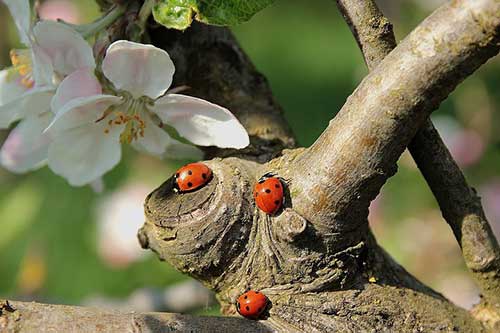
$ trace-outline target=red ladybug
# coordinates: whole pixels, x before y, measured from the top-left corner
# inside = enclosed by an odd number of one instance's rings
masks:
[[[180,192],[186,192],[195,190],[203,186],[209,182],[212,177],[212,171],[208,166],[200,162],[195,163],[191,163],[184,166],[177,170],[175,176],[175,183],[176,189]]]
[[[260,178],[254,189],[254,196],[257,206],[263,211],[271,215],[276,213],[281,207],[283,203],[284,195],[283,189],[283,185],[279,178],[275,177],[270,174],[266,174]]]
[[[266,308],[268,304],[268,299],[265,295],[258,291],[250,290],[243,294],[239,297],[236,303],[236,307],[239,314],[247,318],[253,319],[257,319],[263,312]]]

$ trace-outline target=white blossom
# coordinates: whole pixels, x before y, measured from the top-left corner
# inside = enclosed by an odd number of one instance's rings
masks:
[[[53,119],[53,115],[50,109],[50,102],[60,81],[67,75],[77,69],[84,68],[95,68],[95,63],[91,48],[85,40],[76,32],[69,27],[60,23],[49,21],[41,21],[32,26],[30,14],[31,10],[28,0],[4,0],[12,15],[21,41],[27,48],[20,50],[11,50],[12,67],[0,71],[0,128],[7,128],[16,121],[21,121],[11,132],[0,151],[0,164],[12,172],[24,172],[35,169],[45,164],[47,155],[50,138],[44,131]]]
[[[102,63],[102,72],[112,85],[105,95],[102,86],[92,71],[84,70],[75,71],[63,80],[52,101],[52,107],[56,112],[56,116],[48,130],[54,140],[49,148],[49,167],[56,173],[68,179],[69,183],[76,186],[87,184],[100,177],[115,166],[121,160],[121,143],[131,143],[136,149],[161,157],[185,157],[185,152],[200,153],[196,148],[173,139],[163,128],[166,124],[172,127],[183,137],[196,145],[205,146],[216,146],[224,148],[243,148],[249,144],[248,134],[231,112],[224,108],[201,99],[184,95],[167,93],[172,81],[175,68],[167,52],[154,46],[120,40],[110,45]]]

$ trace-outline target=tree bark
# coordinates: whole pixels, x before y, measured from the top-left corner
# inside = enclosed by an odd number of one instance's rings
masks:
[[[443,216],[451,228],[461,248],[465,262],[481,290],[483,297],[482,303],[475,309],[475,313],[483,313],[485,308],[493,308],[493,311],[500,313],[500,266],[500,249],[497,241],[486,218],[479,197],[469,185],[429,118],[413,139],[408,147],[411,154],[437,200],[441,209]],[[375,2],[368,0],[337,0],[338,6],[351,29],[361,50],[368,67],[372,71],[396,46],[395,39],[392,26],[379,10]]]
[[[249,321],[239,318],[217,317],[201,317],[169,313],[143,313],[125,312],[105,310],[86,307],[19,302],[12,301],[8,302],[0,300],[0,332],[18,332],[29,333],[52,332],[84,332],[93,333],[97,332],[144,333],[169,332],[225,332],[229,333],[238,332],[272,332],[264,325],[254,321]]]
[[[490,57],[498,53],[500,6],[498,1],[454,1],[436,11],[411,34],[365,78],[321,137],[308,149],[284,150],[281,155],[264,164],[238,158],[215,159],[207,162],[216,176],[208,186],[194,193],[177,195],[172,192],[172,180],[167,181],[147,198],[145,205],[147,220],[139,235],[142,245],[158,253],[159,257],[201,281],[216,292],[226,314],[234,313],[234,300],[247,288],[262,290],[273,301],[266,322],[278,330],[294,331],[367,330],[381,330],[393,328],[403,331],[423,330],[452,330],[457,327],[466,331],[480,331],[485,328],[465,311],[458,308],[413,278],[384,253],[374,241],[367,224],[368,206],[388,177],[395,173],[397,160],[425,120],[454,87]],[[274,172],[286,181],[288,190],[285,208],[276,216],[266,216],[255,207],[252,196],[252,185],[265,172]],[[229,68],[238,65],[237,57],[231,56],[232,61],[225,62]],[[228,89],[239,90],[242,83],[232,82]],[[212,73],[216,79],[224,78],[220,71]],[[194,41],[188,31],[182,37]],[[220,40],[216,48],[226,48]],[[153,39],[159,45],[163,45],[161,40]],[[211,99],[210,93],[201,96]]]
[[[35,304],[13,303],[20,310],[12,311],[3,305],[0,321],[8,331],[47,331],[64,323],[68,329],[99,322],[101,330],[118,331],[139,327],[151,331],[182,330],[186,321],[193,321],[192,331],[214,331],[233,330],[295,332],[412,331],[456,331],[473,332],[494,331],[486,322],[497,313],[491,311],[474,317],[412,277],[377,245],[367,224],[368,206],[388,177],[395,173],[397,160],[429,115],[459,83],[490,57],[498,53],[500,36],[500,2],[496,0],[456,0],[444,5],[423,22],[366,77],[318,140],[309,148],[293,149],[295,141],[265,80],[255,70],[227,29],[195,24],[184,33],[168,32],[164,29],[151,30],[151,41],[171,54],[178,70],[174,81],[191,86],[190,93],[228,107],[236,114],[251,135],[251,146],[243,152],[209,149],[208,156],[220,156],[205,162],[213,169],[214,178],[200,190],[180,195],[172,191],[172,177],[147,197],[145,205],[146,222],[139,232],[139,241],[144,248],[150,248],[181,271],[193,276],[215,292],[225,314],[236,314],[234,303],[237,297],[247,289],[262,290],[272,301],[261,321],[254,321],[232,318],[200,318],[166,314],[153,316],[154,325],[148,326],[149,314],[137,315]],[[253,186],[260,176],[269,171],[277,173],[287,186],[285,206],[275,216],[266,215],[254,205]]]

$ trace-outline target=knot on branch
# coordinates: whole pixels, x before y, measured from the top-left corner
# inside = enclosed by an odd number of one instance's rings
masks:
[[[253,193],[254,186],[263,174],[271,172],[283,177],[286,184],[294,181],[286,178],[286,170],[291,152],[265,165],[236,158],[216,159],[204,162],[213,170],[213,178],[207,185],[195,191],[179,194],[174,191],[174,177],[169,179],[147,197],[145,204],[146,223],[139,232],[139,239],[143,247],[153,249],[162,260],[167,260],[178,269],[200,280],[218,293],[218,298],[226,307],[226,312],[234,312],[233,302],[247,289],[265,290],[272,302],[274,294],[295,294],[341,289],[353,284],[361,273],[367,246],[362,238],[367,232],[363,228],[357,231],[357,242],[341,243],[345,238],[337,234],[324,233],[315,227],[314,221],[308,221],[293,209],[293,196],[286,186],[284,207],[274,215],[269,215],[259,209],[254,202]]]

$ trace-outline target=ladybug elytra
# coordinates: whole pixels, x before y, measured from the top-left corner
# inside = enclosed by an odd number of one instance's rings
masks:
[[[239,314],[247,318],[254,319],[258,319],[260,315],[264,312],[268,304],[268,298],[262,293],[258,291],[250,290],[243,294],[239,297],[236,303],[236,307]]]
[[[254,198],[258,207],[266,213],[271,215],[277,212],[281,207],[283,203],[284,196],[283,185],[281,181],[278,177],[275,177],[268,173],[261,177],[258,182],[255,186],[254,191]]]
[[[212,172],[210,168],[205,164],[200,162],[191,163],[184,166],[177,170],[175,176],[175,182],[176,190],[180,192],[186,192],[195,190],[202,187],[209,182],[212,177]]]

